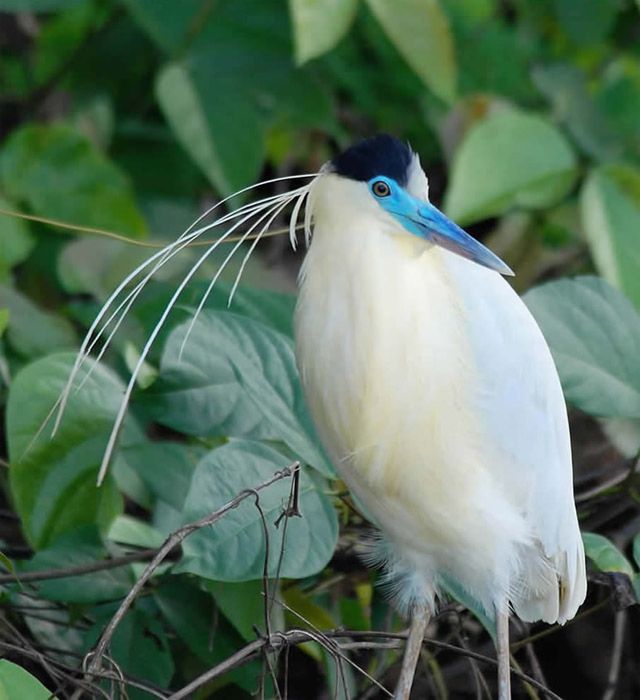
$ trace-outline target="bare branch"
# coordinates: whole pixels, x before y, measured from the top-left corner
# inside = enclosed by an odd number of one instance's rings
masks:
[[[118,557],[65,568],[56,568],[12,574],[0,574],[0,584],[11,583],[29,583],[39,581],[73,577],[120,567],[133,563],[147,560],[157,554],[158,549],[145,549]]]
[[[236,668],[261,653],[265,646],[275,650],[288,646],[293,646],[310,641],[319,641],[314,633],[306,630],[295,629],[285,632],[275,632],[270,639],[265,637],[251,642],[217,665],[210,669],[181,689],[169,696],[168,700],[182,700],[210,681]],[[407,632],[395,633],[375,631],[333,630],[328,632],[323,632],[323,636],[334,639],[368,639],[407,640]],[[495,659],[451,644],[430,639],[425,639],[423,644],[456,653],[496,667],[497,663]],[[552,700],[562,700],[557,694],[523,672],[512,668],[512,675],[531,685]],[[371,642],[370,648],[378,648],[379,642]],[[343,649],[342,644],[337,644],[339,650]],[[351,645],[349,640],[347,648]],[[360,648],[366,648],[362,644]]]
[[[129,592],[108,624],[105,628],[87,665],[87,674],[90,676],[98,670],[116,629],[144,586],[171,551],[183,542],[185,538],[194,532],[214,524],[230,511],[236,508],[246,499],[255,495],[260,491],[283,479],[291,476],[299,467],[299,463],[296,462],[277,472],[273,476],[254,488],[243,491],[222,507],[198,520],[185,525],[171,534],[157,551],[140,578]]]

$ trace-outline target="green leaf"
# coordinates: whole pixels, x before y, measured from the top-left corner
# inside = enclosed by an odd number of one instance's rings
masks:
[[[594,44],[605,39],[612,29],[616,19],[622,7],[619,3],[608,0],[583,0],[579,5],[573,0],[554,0],[556,15],[560,25],[574,42],[585,45]]]
[[[283,592],[282,596],[286,604],[302,617],[300,618],[293,615],[294,625],[299,625],[302,618],[313,627],[322,630],[329,630],[337,628],[339,626],[326,609],[314,601],[312,596],[306,594],[296,586],[292,586],[286,588]]]
[[[165,632],[158,619],[147,611],[147,606],[138,606],[128,612],[117,627],[110,645],[110,656],[124,672],[138,679],[142,679],[164,688],[168,686],[174,672],[174,662]],[[94,644],[108,620],[100,619],[87,635],[87,644]],[[150,695],[143,691],[127,686],[127,697],[131,700],[149,700]]]
[[[508,97],[510,101],[529,104],[538,98],[531,81],[531,63],[538,59],[530,42],[524,41],[518,27],[498,16],[483,20],[476,19],[477,13],[492,12],[491,8],[482,7],[483,3],[470,3],[479,5],[474,12],[465,11],[464,4],[454,0],[449,0],[446,6],[447,12],[452,17],[455,45],[465,49],[458,52],[458,94],[469,95],[473,101],[491,99],[490,95],[502,95]],[[469,116],[479,115],[477,108],[472,108]],[[500,60],[496,57],[509,55],[509,61]],[[458,103],[457,108],[465,109],[465,103]]]
[[[7,12],[28,12],[45,13],[62,10],[78,5],[87,0],[0,0],[0,11]]]
[[[582,533],[582,537],[585,549],[585,554],[595,565],[601,572],[607,572],[622,573],[632,577],[634,573],[632,566],[624,555],[608,538],[596,533]]]
[[[504,213],[514,206],[534,209],[547,207],[557,202],[568,193],[576,177],[576,164],[574,154],[565,138],[549,121],[541,117],[510,109],[506,109],[490,115],[470,129],[455,155],[450,184],[445,197],[445,208],[448,214],[462,224],[467,224]]]
[[[640,124],[637,116],[640,111],[640,61],[637,57],[630,54],[625,54],[607,64],[607,68],[601,80],[595,87],[596,91],[595,98],[596,103],[605,116],[610,127],[623,144],[619,157],[640,156]]]
[[[104,21],[107,17],[106,8],[99,8],[93,0],[81,0],[76,3],[68,3],[56,14],[45,19],[39,23],[39,30],[30,51],[31,71],[30,77],[32,88],[44,88],[53,82],[67,90],[76,71],[66,69],[74,61],[83,44],[91,39],[88,33],[95,32],[104,27]],[[84,133],[91,133],[92,138],[98,135],[91,129]],[[83,55],[83,60],[87,60],[86,51]]]
[[[640,569],[640,532],[634,537],[633,544],[633,556],[636,564]]]
[[[0,307],[6,307],[10,315],[7,330],[7,338],[12,347],[20,354],[29,358],[38,357],[56,350],[68,349],[76,345],[76,336],[72,326],[64,317],[47,312],[41,309],[32,301],[17,290],[0,284]]]
[[[7,434],[11,467],[9,474],[13,497],[26,537],[35,548],[44,548],[61,534],[85,525],[96,525],[104,532],[122,508],[122,501],[110,476],[100,488],[96,487],[97,473],[116,412],[122,398],[123,384],[110,370],[98,364],[79,392],[71,395],[65,415],[55,436],[51,437],[51,411],[64,387],[75,358],[74,354],[67,353],[48,356],[29,365],[18,373],[10,388],[7,411]],[[143,439],[137,427],[130,420],[123,430],[121,440],[124,445]],[[79,382],[85,377],[85,371],[80,371]]]
[[[121,171],[78,132],[64,125],[27,125],[14,132],[6,142],[0,154],[0,174],[2,185],[11,199],[27,203],[36,214],[79,225],[103,228],[136,238],[146,235],[145,224],[134,200],[130,183]]]
[[[203,587],[213,594],[216,605],[223,614],[245,641],[251,641],[256,638],[255,628],[264,629],[264,605],[263,584],[259,579],[241,582],[227,582],[207,580],[202,581]],[[275,604],[272,613],[271,621],[274,628],[282,627],[284,621],[282,608]]]
[[[329,476],[333,475],[333,468],[318,442],[302,397],[291,340],[256,321],[227,312],[203,310],[196,323],[180,357],[180,348],[191,321],[181,324],[169,336],[162,357],[160,378],[138,399],[155,419],[163,424],[190,435],[246,437],[282,441],[302,460]]]
[[[10,311],[6,308],[2,308],[0,311],[0,338],[1,338],[8,325],[10,316]]]
[[[487,22],[496,12],[497,0],[446,0],[443,4],[448,14],[453,17],[458,21],[464,22],[473,25]]]
[[[140,519],[127,515],[119,515],[113,521],[108,531],[107,536],[109,539],[120,544],[143,548],[158,548],[164,543],[165,538],[156,528]]]
[[[263,522],[252,496],[209,528],[194,533],[184,542],[184,557],[177,570],[220,581],[242,581],[260,578],[263,573],[265,546]],[[287,458],[264,444],[248,441],[234,441],[210,452],[197,466],[184,507],[183,519],[186,524],[218,509],[239,494],[264,482],[288,464]],[[297,578],[314,574],[321,570],[332,556],[337,539],[337,518],[330,500],[321,492],[326,486],[325,480],[303,468],[300,474],[299,507],[302,517],[289,518],[280,574],[284,577]],[[260,493],[259,502],[266,521],[269,538],[269,576],[275,576],[285,528],[282,523],[278,529],[274,524],[288,501],[291,485],[291,479],[282,479]]]
[[[0,281],[8,276],[10,269],[27,258],[35,243],[30,233],[29,228],[25,221],[0,211]],[[15,209],[7,200],[0,196],[0,210],[11,211]]]
[[[581,194],[581,213],[583,226],[596,266],[603,277],[623,292],[640,308],[640,169],[620,164],[611,164],[594,169],[584,183]]]
[[[624,147],[617,129],[612,128],[611,120],[607,120],[603,112],[594,101],[589,89],[586,75],[576,66],[564,63],[553,64],[535,67],[531,74],[535,84],[553,106],[554,117],[561,122],[581,149],[589,156],[601,161],[607,161],[622,155]]]
[[[72,241],[65,246],[57,260],[57,274],[63,288],[70,294],[90,294],[101,300],[105,300],[121,280],[139,264],[150,256],[147,248],[139,248],[109,239],[89,237],[83,237]]]
[[[366,0],[369,7],[395,47],[427,87],[445,102],[452,102],[456,92],[456,65],[453,40],[447,17],[437,0],[396,0],[392,3],[387,0]]]
[[[15,568],[13,563],[9,557],[0,551],[0,564],[10,573],[15,574]]]
[[[539,324],[551,349],[561,380],[566,399],[582,410],[593,415],[610,417],[617,416],[640,417],[640,317],[629,301],[603,280],[593,277],[579,277],[573,280],[566,279],[547,283],[533,289],[524,296],[524,300]]]
[[[185,66],[174,63],[166,66],[159,74],[156,85],[157,98],[166,118],[180,143],[216,189],[225,197],[251,183],[258,175],[264,156],[264,141],[261,127],[254,105],[231,84],[225,92],[225,107],[221,110],[218,105],[221,86],[207,78],[206,71],[195,69],[188,70]]]
[[[55,696],[31,674],[16,664],[4,659],[0,660],[0,700],[16,700],[20,699],[39,700],[56,700]]]
[[[121,448],[121,455],[128,465],[139,476],[146,486],[155,497],[166,502],[176,509],[181,510],[190,487],[193,472],[197,463],[204,453],[204,449],[198,446],[172,442],[162,442],[145,442]]]
[[[236,652],[241,645],[243,640],[225,619],[218,616],[212,597],[194,585],[187,576],[172,576],[166,578],[154,593],[154,598],[170,626],[184,641],[194,654],[209,667],[216,665]],[[260,673],[260,661],[252,661],[224,675],[229,682],[234,682],[249,693],[255,693]],[[240,587],[245,584],[225,584],[228,588]],[[257,623],[261,618],[259,612],[252,622]],[[251,631],[252,635],[251,639],[255,639],[255,632]]]
[[[189,33],[202,17],[202,11],[206,8],[202,0],[180,0],[180,2],[159,2],[155,0],[123,0],[123,4],[127,7],[131,15],[140,26],[157,44],[161,48],[168,53],[177,53],[183,48]]]
[[[302,64],[327,52],[333,48],[348,31],[355,17],[358,4],[358,0],[289,0],[290,9],[293,27],[296,62]]]
[[[110,569],[92,573],[72,575],[68,577],[41,581],[35,584],[40,598],[68,603],[89,604],[122,598],[128,593],[134,581],[130,566]],[[72,567],[90,565],[105,559],[107,553],[97,531],[92,527],[86,527],[66,534],[56,540],[48,547],[36,553],[21,569],[17,576],[18,581],[21,573],[26,572],[65,569]]]

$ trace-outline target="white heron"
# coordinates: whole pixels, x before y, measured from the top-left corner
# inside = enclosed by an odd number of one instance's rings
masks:
[[[80,370],[102,337],[107,336],[99,360],[126,314],[156,270],[211,228],[235,221],[196,261],[176,290],[149,337],[134,368],[103,459],[100,481],[110,460],[129,399],[146,356],[181,292],[211,253],[246,222],[257,216],[225,259],[224,268],[245,239],[256,238],[242,261],[231,295],[257,242],[286,205],[295,203],[289,228],[294,246],[297,220],[306,199],[305,232],[309,248],[302,268],[295,322],[297,359],[306,398],[322,440],[341,476],[382,534],[374,557],[384,565],[399,608],[413,617],[396,698],[407,698],[427,622],[444,581],[453,581],[496,618],[500,699],[510,698],[508,620],[511,610],[524,621],[565,622],[574,616],[586,593],[584,553],[573,499],[571,454],[566,409],[555,366],[543,335],[523,302],[502,277],[512,271],[497,257],[428,202],[428,183],[416,153],[393,137],[382,135],[359,143],[333,159],[318,173],[278,179],[309,178],[309,182],[287,193],[267,197],[184,234],[131,272],[108,299],[88,332],[58,406],[57,427]],[[194,316],[193,323],[223,268],[215,275]]]
[[[393,583],[399,606],[412,613],[412,627],[404,662],[412,675],[428,617],[443,581],[452,579],[497,619],[500,699],[509,697],[508,611],[512,610],[524,621],[564,622],[574,616],[586,593],[584,553],[573,498],[571,452],[566,409],[556,369],[543,335],[524,303],[500,274],[512,274],[508,266],[429,203],[427,180],[416,154],[399,141],[384,134],[353,146],[330,162],[311,185],[308,205],[314,232],[302,267],[296,317],[297,358],[306,397],[322,440],[342,478],[383,534],[378,555]]]

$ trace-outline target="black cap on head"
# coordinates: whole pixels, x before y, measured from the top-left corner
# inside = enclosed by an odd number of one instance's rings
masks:
[[[360,142],[346,150],[334,158],[331,162],[332,171],[339,175],[358,181],[367,181],[376,176],[385,176],[393,179],[402,186],[406,185],[408,180],[409,168],[413,158],[413,153],[408,145],[387,134],[381,134]]]

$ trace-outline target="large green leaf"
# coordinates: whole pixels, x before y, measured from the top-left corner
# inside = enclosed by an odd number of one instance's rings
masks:
[[[189,70],[183,65],[175,63],[166,66],[161,72],[157,81],[156,90],[159,103],[178,140],[214,186],[221,194],[228,195],[252,182],[258,174],[263,159],[264,147],[261,127],[254,105],[232,85],[221,92],[221,86],[211,82],[203,72],[196,69]],[[224,95],[224,107],[219,106],[220,95]]]
[[[265,541],[262,518],[252,496],[247,499],[211,527],[194,533],[184,543],[184,558],[176,570],[220,581],[242,581],[262,577],[265,555]],[[234,441],[210,452],[197,466],[184,507],[183,518],[185,522],[193,521],[217,509],[245,490],[261,484],[287,465],[290,460],[267,445],[249,441]],[[300,474],[299,507],[302,517],[293,517],[288,521],[280,574],[284,577],[298,578],[317,573],[328,563],[334,551],[338,531],[336,514],[330,500],[321,490],[327,486],[325,480],[303,468]],[[269,539],[269,575],[274,576],[277,570],[280,550],[285,529],[282,523],[278,529],[274,525],[287,503],[291,487],[290,478],[275,483],[260,493],[259,502],[266,521]]]
[[[10,313],[7,335],[10,344],[21,355],[32,358],[44,355],[53,351],[71,348],[76,344],[76,336],[72,326],[63,316],[54,314],[41,309],[30,299],[12,287],[0,285],[0,307],[6,307]]]
[[[391,3],[386,0],[366,0],[369,7],[398,51],[430,90],[446,102],[451,102],[455,98],[457,76],[453,40],[447,17],[437,0],[395,0]]]
[[[515,206],[530,208],[544,208],[560,200],[570,190],[576,175],[575,157],[566,139],[550,122],[542,117],[510,109],[506,109],[490,115],[471,129],[464,139],[455,157],[449,187],[446,194],[445,207],[448,214],[463,225],[501,214]]]
[[[293,26],[296,61],[300,64],[324,54],[335,46],[346,33],[354,20],[359,0],[289,0]]]
[[[583,185],[581,196],[581,210],[582,222],[592,254],[599,271],[608,281],[626,294],[640,308],[640,169],[626,165],[610,164],[593,170]]]
[[[35,244],[25,221],[0,211],[0,280],[5,279],[8,275],[9,270],[27,257]],[[11,211],[15,209],[7,200],[0,196],[0,210]]]
[[[10,482],[15,504],[27,539],[36,549],[45,547],[60,535],[84,525],[96,525],[104,531],[122,508],[122,502],[110,476],[100,488],[96,488],[96,477],[115,414],[122,397],[123,383],[111,372],[99,364],[78,393],[72,395],[63,420],[54,438],[50,438],[51,424],[47,419],[66,382],[74,360],[74,354],[66,353],[48,356],[29,365],[17,375],[10,388],[6,424],[10,462]],[[122,439],[125,444],[143,439],[131,421],[123,431]],[[78,379],[85,376],[84,370]]]
[[[550,282],[533,289],[524,296],[524,300],[540,325],[553,354],[567,400],[585,412],[599,416],[639,417],[640,411],[640,317],[629,301],[603,280],[593,277],[580,277],[575,279]]]
[[[62,124],[50,125],[27,125],[14,132],[6,142],[0,154],[0,178],[6,192],[14,201],[27,202],[35,214],[80,225],[104,228],[134,237],[140,237],[146,234],[145,224],[134,200],[130,183],[123,173],[78,132]]]
[[[169,336],[162,357],[160,378],[139,399],[159,422],[190,435],[247,437],[282,441],[291,449],[296,457],[328,475],[333,475],[333,469],[318,442],[303,400],[294,359],[292,343],[288,338],[256,321],[227,312],[202,310],[180,357],[180,348],[191,321],[181,324]]]
[[[226,195],[252,183],[260,171],[265,155],[265,134],[268,115],[276,110],[281,94],[288,89],[294,76],[285,3],[265,2],[261,0],[222,0],[214,4],[212,13],[201,12],[189,29],[189,49],[182,61],[170,63],[162,69],[156,82],[156,94],[161,108],[178,140],[219,192]]]
[[[16,700],[20,699],[39,700],[56,700],[49,690],[27,671],[16,664],[4,659],[0,660],[0,700]]]

